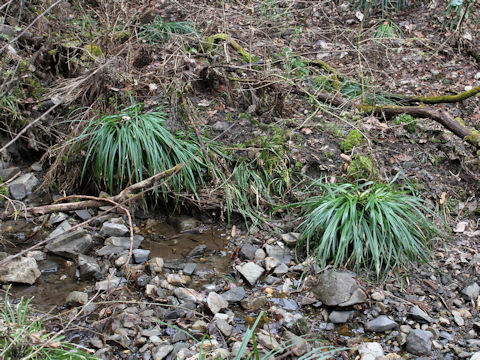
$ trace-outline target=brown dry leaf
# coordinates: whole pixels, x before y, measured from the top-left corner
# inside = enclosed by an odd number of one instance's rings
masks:
[[[463,233],[466,229],[467,225],[468,227],[468,222],[466,221],[462,221],[458,223],[453,231],[453,232],[458,233]]]
[[[352,161],[352,157],[350,155],[344,154],[342,153],[340,156],[345,162],[350,163]]]
[[[440,199],[440,204],[442,205],[446,203],[447,194],[446,192],[442,192]]]
[[[31,343],[37,345],[35,344],[39,344],[43,341],[41,341],[42,334],[43,336],[44,331],[40,331],[29,335],[29,339]]]
[[[312,133],[312,129],[307,127],[308,128],[303,128],[299,131],[302,131],[300,132],[306,135],[308,135]]]
[[[59,341],[55,342],[52,342],[47,345],[48,348],[59,348],[61,346],[61,342],[57,342]]]
[[[395,158],[399,161],[406,162],[406,161],[410,161],[414,158],[410,155],[406,154],[400,154]]]

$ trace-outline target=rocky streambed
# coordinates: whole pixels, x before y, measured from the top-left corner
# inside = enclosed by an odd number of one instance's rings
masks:
[[[479,234],[468,234],[448,250],[440,249],[440,260],[432,266],[423,265],[400,277],[392,277],[380,282],[368,282],[365,274],[355,274],[345,270],[319,271],[313,263],[298,263],[294,256],[296,233],[256,233],[250,235],[234,226],[226,228],[217,226],[208,218],[198,219],[187,216],[166,216],[154,214],[134,218],[134,235],[131,239],[126,217],[119,213],[101,214],[106,208],[88,209],[38,218],[2,222],[3,258],[47,238],[51,239],[46,245],[0,266],[0,281],[6,286],[13,283],[12,296],[34,297],[33,304],[39,310],[59,314],[51,326],[52,330],[60,328],[68,320],[72,321],[66,332],[68,339],[91,349],[100,359],[197,359],[200,351],[212,358],[232,358],[237,355],[246,332],[258,319],[256,338],[261,354],[274,354],[278,358],[299,358],[309,352],[313,358],[320,358],[327,345],[342,349],[332,358],[345,359],[398,359],[402,358],[447,359],[480,359],[479,283],[480,257],[475,251],[458,253],[474,244]],[[20,177],[31,182],[13,186],[12,194],[20,188],[19,199],[28,201],[33,173]],[[88,225],[69,231],[72,227],[97,215]]]

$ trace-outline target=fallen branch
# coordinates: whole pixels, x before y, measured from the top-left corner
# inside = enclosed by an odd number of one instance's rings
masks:
[[[429,118],[439,123],[456,135],[477,148],[480,148],[480,133],[470,129],[454,119],[451,115],[444,111],[420,106],[385,106],[359,105],[357,108],[361,111],[377,115],[390,117],[402,114],[408,114],[415,117]]]
[[[103,206],[105,202],[124,203],[136,191],[153,186],[156,181],[173,175],[179,172],[183,165],[179,164],[172,168],[125,188],[122,192],[115,196],[99,200],[90,199],[77,202],[62,203],[52,204],[34,207],[26,208],[24,215],[39,216],[51,213],[63,211],[70,211]],[[81,196],[72,195],[58,200],[60,201],[71,200],[80,198]],[[12,215],[11,213],[5,213],[0,216],[4,219]]]
[[[471,89],[467,91],[458,94],[450,95],[428,96],[410,96],[395,94],[389,95],[385,97],[392,99],[406,103],[417,103],[430,104],[449,103],[453,103],[460,102],[476,95],[480,92],[480,86],[476,86]]]

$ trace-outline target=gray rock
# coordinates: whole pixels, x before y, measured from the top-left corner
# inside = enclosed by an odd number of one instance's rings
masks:
[[[225,319],[219,318],[215,318],[214,322],[216,326],[220,331],[222,334],[228,337],[229,336],[232,334],[232,327]]]
[[[87,209],[82,209],[80,210],[76,210],[75,213],[80,219],[84,221],[88,220],[92,217],[90,213]]]
[[[295,246],[297,243],[300,236],[300,233],[295,233],[291,232],[293,233],[289,233],[283,234],[281,236],[283,241],[289,246]]]
[[[282,263],[281,262],[274,270],[274,274],[279,275],[283,275],[287,273],[289,269],[287,265]]]
[[[127,282],[125,278],[117,277],[114,276],[110,279],[103,280],[95,283],[95,290],[99,291],[114,290],[118,288],[120,288]]]
[[[68,294],[68,295],[65,302],[70,305],[76,305],[74,306],[81,305],[85,305],[88,301],[88,294],[84,292],[77,291],[73,291]]]
[[[270,257],[266,257],[264,261],[266,271],[270,271],[280,264],[280,262],[278,259],[268,256]]]
[[[477,283],[473,283],[462,290],[462,294],[467,300],[472,301],[476,301],[480,294],[480,287]]]
[[[203,244],[201,245],[199,245],[193,248],[188,255],[190,257],[194,257],[203,256],[205,253],[207,249],[207,246]]]
[[[108,245],[117,247],[121,247],[122,249],[129,250],[130,248],[130,237],[123,237],[114,236],[107,238],[104,243],[104,245]],[[133,235],[132,249],[138,249],[144,239],[144,237],[140,235]]]
[[[241,248],[239,254],[242,259],[252,260],[255,258],[255,254],[258,248],[255,246],[251,244],[244,244]]]
[[[380,302],[383,302],[385,299],[385,295],[381,292],[375,291],[377,292],[373,292],[371,295],[372,300]]]
[[[266,348],[270,350],[279,348],[279,344],[276,340],[273,335],[261,333],[259,333],[261,332],[257,333],[256,338],[259,343]]]
[[[164,262],[163,258],[159,257],[155,257],[151,259],[150,259],[148,263],[151,271],[152,275],[162,272],[164,266]]]
[[[431,317],[429,316],[422,310],[417,306],[413,306],[410,311],[410,317],[414,319],[416,321],[420,323],[430,323],[433,321]]]
[[[12,197],[17,200],[21,200],[34,190],[34,188],[38,185],[39,181],[34,175],[30,173],[26,173],[17,178],[12,182],[8,186],[8,188]]]
[[[264,308],[268,302],[268,300],[266,296],[260,295],[261,296],[256,295],[258,296],[251,296],[242,300],[241,303],[242,308],[253,311],[262,308]]]
[[[10,184],[8,187],[9,193],[11,198],[15,200],[22,200],[27,197],[27,192],[25,186],[22,184]]]
[[[214,292],[210,292],[207,297],[207,305],[210,310],[214,315],[221,311],[222,309],[226,309],[228,307],[228,303],[223,297],[218,294]]]
[[[417,329],[411,331],[408,335],[406,342],[406,351],[413,354],[418,355],[430,355],[431,351],[432,344],[432,340],[431,340],[433,336],[431,332],[423,330]]]
[[[352,317],[354,312],[352,311],[332,311],[329,316],[328,320],[332,323],[337,324],[343,324],[350,320]]]
[[[365,302],[366,298],[365,293],[360,288],[354,278],[354,274],[344,271],[326,271],[319,275],[318,279],[312,288],[312,291],[318,299],[324,304],[328,306],[339,306],[343,307]]]
[[[292,255],[290,249],[285,247],[285,248],[281,247],[277,245],[268,245],[268,243],[265,247],[266,252],[268,256],[276,258],[280,263],[283,263],[289,265],[292,258]]]
[[[383,358],[384,354],[383,348],[382,348],[381,344],[374,342],[367,342],[359,345],[358,349],[360,356],[360,360],[375,360]]]
[[[82,254],[78,256],[78,264],[80,276],[81,279],[85,280],[93,278],[99,279],[101,276],[101,270],[99,265],[95,259],[89,256],[88,256]]]
[[[182,286],[186,285],[191,282],[191,277],[186,275],[174,273],[170,273],[169,275],[168,273],[166,279],[168,283],[174,286]]]
[[[365,324],[365,328],[367,331],[382,332],[394,329],[398,327],[397,323],[386,316],[382,315],[370,321],[369,321]]]
[[[18,173],[20,172],[20,169],[17,167],[11,167],[4,169],[0,169],[0,176],[4,183],[5,182],[9,180]]]
[[[113,254],[118,254],[126,250],[122,247],[114,246],[110,245],[106,245],[96,251],[96,254],[99,256],[109,256]]]
[[[100,234],[105,237],[123,237],[129,234],[129,229],[126,225],[112,222],[104,222],[101,229]]]
[[[30,284],[31,285],[40,277],[41,273],[38,268],[37,263],[35,259],[30,257],[20,257],[13,259],[0,266],[0,282],[10,283],[10,282]]]
[[[154,360],[161,360],[167,357],[167,356],[174,348],[174,346],[172,345],[161,345],[156,349],[154,354],[153,357]]]
[[[60,212],[58,213],[52,214],[49,220],[49,224],[54,225],[62,222],[68,219],[68,215],[64,213]]]
[[[257,249],[254,257],[255,261],[261,261],[265,259],[266,255],[265,251],[262,249]]]
[[[253,287],[257,281],[263,274],[265,270],[260,266],[252,262],[249,262],[244,264],[235,266],[237,270]]]
[[[78,255],[86,253],[91,247],[93,242],[92,238],[84,229],[78,229],[72,232],[62,234],[53,239],[45,248],[48,251],[64,257],[71,258],[76,258]]]
[[[480,360],[480,352],[475,352],[470,359],[471,360]]]
[[[142,249],[134,249],[132,252],[135,263],[140,264],[147,262],[151,251],[150,250]]]
[[[186,275],[192,275],[194,272],[196,268],[196,263],[186,263],[182,271]]]
[[[52,233],[51,232],[47,238],[48,239],[53,239],[65,233],[71,229],[72,227],[68,220],[63,220]]]
[[[244,299],[246,295],[245,289],[241,286],[237,286],[221,294],[221,295],[224,299],[230,303],[231,302],[238,302]]]
[[[286,340],[286,344],[290,345],[289,348],[295,356],[299,357],[303,355],[304,355],[311,350],[311,346],[310,345],[305,339],[301,337],[296,335],[290,331],[286,330],[283,335]]]
[[[168,218],[167,222],[174,227],[179,232],[181,232],[194,229],[200,226],[200,224],[198,220],[192,217],[186,216],[173,216]]]

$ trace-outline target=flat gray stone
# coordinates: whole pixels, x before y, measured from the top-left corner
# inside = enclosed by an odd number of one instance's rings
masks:
[[[263,274],[265,270],[264,269],[264,268],[252,262],[249,262],[244,264],[235,266],[237,270],[249,283],[252,287]]]
[[[112,222],[105,222],[102,226],[101,231],[100,229],[100,234],[105,237],[123,237],[129,234],[129,230],[127,226],[126,225]]]
[[[312,291],[318,299],[324,304],[328,306],[338,306],[343,307],[365,302],[366,300],[366,296],[357,283],[352,273],[345,271],[332,271],[328,270],[319,275],[318,280],[313,283]]]
[[[35,188],[38,185],[39,181],[32,173],[27,173],[20,176],[11,182],[10,185],[22,184],[24,186],[27,193],[31,193]]]
[[[132,252],[135,263],[140,264],[147,262],[151,251],[150,250],[142,249],[134,249]]]
[[[123,237],[114,236],[107,238],[104,243],[104,245],[109,245],[117,247],[120,247],[126,250],[130,250],[130,237]],[[144,239],[144,237],[140,235],[134,235],[133,238],[132,249],[138,249]]]
[[[230,303],[231,302],[238,302],[244,299],[246,295],[245,289],[241,286],[237,286],[221,294],[221,295],[224,299]]]
[[[420,323],[430,323],[433,321],[432,318],[417,306],[413,306],[410,311],[410,314],[409,314],[411,318]]]
[[[82,209],[80,210],[76,210],[75,213],[78,217],[84,221],[88,220],[92,217],[90,213],[87,209]]]
[[[22,200],[27,197],[28,194],[25,185],[23,184],[18,183],[14,184],[13,183],[8,185],[8,189],[10,194],[10,197],[15,200]]]
[[[398,324],[394,321],[389,318],[385,315],[381,315],[365,324],[365,328],[367,331],[380,332],[384,332],[390,330],[392,330],[398,327]]]
[[[380,359],[384,357],[384,352],[382,347],[381,344],[374,342],[364,342],[366,343],[362,343],[358,346],[358,350],[360,355],[360,360],[375,360]]]
[[[186,275],[192,275],[194,272],[196,268],[196,263],[186,263],[183,269],[183,273]]]
[[[78,257],[78,264],[80,276],[81,279],[86,280],[93,278],[99,279],[101,276],[101,270],[99,265],[96,260],[92,257],[81,254]]]
[[[467,300],[472,301],[476,301],[480,294],[480,287],[477,283],[473,283],[462,290],[462,294]]]
[[[154,354],[153,356],[153,360],[162,360],[167,357],[167,356],[174,348],[174,346],[172,345],[161,345],[156,349]]]
[[[20,169],[17,167],[9,167],[11,168],[1,169],[0,170],[0,176],[4,183],[5,182],[9,180],[18,173],[20,172]]]
[[[85,305],[88,301],[88,294],[84,292],[77,291],[73,291],[68,294],[65,303],[71,305]]]
[[[67,218],[58,225],[56,229],[49,234],[49,236],[47,236],[47,239],[52,239],[57,237],[65,233],[71,229],[72,227]]]
[[[276,258],[280,263],[285,263],[283,264],[289,265],[292,259],[292,255],[290,249],[286,247],[281,247],[277,245],[271,245],[267,244],[265,247],[266,252],[268,256]]]
[[[106,279],[95,283],[95,290],[105,291],[108,290],[114,290],[123,286],[127,281],[125,278],[117,277],[114,276],[110,279]]]
[[[430,355],[431,351],[433,334],[428,331],[417,329],[413,330],[408,334],[406,342],[406,351],[413,354],[418,355]]]
[[[77,257],[78,255],[86,253],[91,247],[93,242],[92,237],[85,230],[81,229],[75,230],[75,231],[63,234],[54,238],[45,248],[48,251],[61,256],[73,259]]]
[[[253,260],[255,257],[255,253],[257,250],[259,248],[253,245],[248,243],[246,244],[244,244],[241,248],[239,254],[242,259]]]
[[[114,246],[110,245],[106,245],[96,251],[96,254],[99,256],[108,256],[113,254],[117,254],[123,252],[125,249],[122,247]]]
[[[228,302],[220,295],[214,292],[210,292],[207,297],[207,305],[210,310],[214,315],[221,311],[222,309],[226,309],[228,306]]]
[[[332,311],[329,316],[328,318],[329,322],[336,324],[343,324],[349,321],[353,316],[354,311]]]
[[[204,296],[197,292],[196,290],[187,288],[175,288],[174,291],[174,295],[181,301],[187,302],[185,301],[193,302],[197,304],[201,303],[204,299]]]
[[[0,266],[0,282],[9,283],[13,282],[18,283],[23,283],[32,285],[38,278],[42,274],[38,268],[37,263],[35,259],[31,257],[19,257],[14,259],[13,259],[4,264]]]

